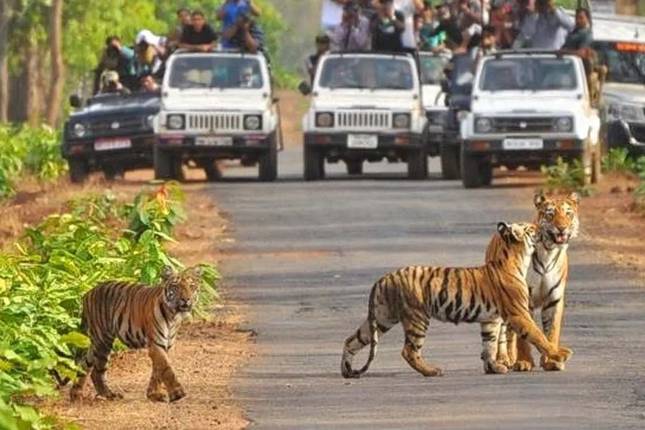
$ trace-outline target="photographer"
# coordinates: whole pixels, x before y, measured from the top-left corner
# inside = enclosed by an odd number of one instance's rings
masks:
[[[370,49],[370,24],[367,18],[359,14],[359,7],[354,3],[349,3],[344,6],[342,21],[341,24],[336,27],[332,34],[331,39],[333,43],[333,49],[343,51],[362,51]]]
[[[101,76],[101,86],[99,94],[105,94],[128,95],[132,92],[127,88],[120,82],[118,73],[111,70],[106,70]]]
[[[111,36],[106,39],[106,46],[103,54],[95,73],[93,93],[96,94],[101,89],[101,77],[106,70],[116,71],[122,78],[124,85],[129,88],[133,88],[136,84],[135,54],[134,50],[121,44],[119,37],[115,36]]]
[[[223,39],[228,41],[231,47],[239,50],[243,52],[254,53],[264,50],[264,34],[258,24],[247,14],[241,14],[238,18],[236,23],[225,30],[222,34]]]

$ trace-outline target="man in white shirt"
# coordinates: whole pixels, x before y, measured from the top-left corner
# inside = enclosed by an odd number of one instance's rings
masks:
[[[331,34],[337,26],[341,23],[343,15],[343,6],[351,1],[349,0],[323,0],[321,12],[321,26],[323,30],[329,34]]]
[[[423,0],[394,0],[394,6],[396,10],[402,13],[405,19],[405,29],[401,36],[401,41],[404,49],[416,49],[416,41],[414,27],[414,15],[417,13],[421,13],[424,9],[424,5]]]

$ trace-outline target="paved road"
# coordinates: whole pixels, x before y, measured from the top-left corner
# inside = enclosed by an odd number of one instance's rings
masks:
[[[520,190],[502,186],[474,191],[463,190],[460,183],[437,180],[419,182],[400,180],[405,166],[384,164],[369,167],[367,172],[386,171],[390,174],[368,175],[371,179],[347,179],[339,165],[330,181],[311,183],[301,182],[301,153],[295,149],[281,154],[281,180],[271,185],[239,180],[214,185],[213,189],[220,206],[231,215],[236,241],[228,250],[231,256],[222,268],[233,296],[251,305],[249,327],[256,330],[259,355],[236,377],[234,395],[245,407],[255,427],[265,429],[394,429],[399,428],[466,429],[645,429],[645,291],[622,273],[602,262],[598,255],[585,250],[581,240],[571,250],[572,264],[564,342],[576,352],[565,373],[535,371],[529,374],[484,375],[481,368],[478,325],[431,323],[424,353],[429,360],[443,367],[444,377],[425,379],[410,369],[400,356],[403,335],[396,328],[382,338],[378,355],[366,377],[348,382],[339,376],[340,353],[343,341],[365,317],[367,296],[372,282],[383,273],[406,264],[480,265],[484,250],[498,220],[519,220],[531,217],[530,187]],[[227,175],[245,175],[233,168]]]

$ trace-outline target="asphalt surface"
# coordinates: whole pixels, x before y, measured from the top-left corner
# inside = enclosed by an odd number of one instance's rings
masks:
[[[240,372],[233,384],[234,397],[242,403],[254,428],[273,429],[637,429],[645,429],[645,289],[626,274],[611,267],[580,238],[570,249],[571,265],[563,343],[576,351],[565,372],[551,373],[540,371],[484,376],[480,359],[479,325],[431,322],[424,352],[427,359],[443,368],[444,377],[427,379],[412,371],[399,355],[404,341],[401,330],[396,327],[381,339],[378,355],[368,373],[362,379],[347,381],[340,377],[341,344],[366,316],[367,298],[372,283],[385,272],[409,264],[466,266],[482,264],[485,249],[498,221],[532,219],[532,183],[522,188],[500,185],[478,190],[464,190],[458,181],[440,181],[436,158],[431,163],[432,179],[420,182],[403,180],[405,164],[370,165],[364,178],[348,178],[342,164],[333,168],[330,181],[303,183],[301,152],[292,150],[280,154],[280,180],[269,185],[239,178],[216,184],[211,187],[221,209],[230,215],[236,241],[225,249],[229,256],[222,268],[230,294],[250,307],[248,327],[257,331],[257,356]],[[256,170],[228,169],[224,177],[252,178]],[[361,354],[356,361],[361,364],[367,354]]]

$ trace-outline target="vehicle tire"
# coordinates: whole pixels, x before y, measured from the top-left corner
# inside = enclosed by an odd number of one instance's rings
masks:
[[[114,166],[105,166],[103,169],[103,174],[106,180],[109,181],[113,181],[119,178],[123,179],[124,175],[124,171]]]
[[[215,160],[207,160],[203,166],[204,171],[208,182],[214,182],[222,179],[222,174],[220,169]]]
[[[304,150],[304,176],[306,181],[313,181],[323,179],[325,175],[324,166],[324,156],[314,147],[305,145]]]
[[[440,146],[440,153],[442,176],[444,179],[451,180],[460,179],[459,145],[441,144]]]
[[[83,159],[77,158],[72,158],[68,160],[69,173],[70,181],[73,183],[82,183],[86,180],[89,173],[89,167],[87,161]]]
[[[363,160],[346,160],[345,163],[346,163],[347,171],[349,175],[361,175],[363,172]]]
[[[270,138],[269,147],[267,151],[259,157],[259,168],[258,166],[259,173],[259,177],[260,181],[264,182],[268,182],[275,181],[277,177],[278,173],[277,160],[277,145],[275,135]]]
[[[492,167],[491,162],[479,156],[465,153],[462,148],[460,160],[461,174],[462,183],[465,188],[477,188],[488,185],[492,182]]]
[[[427,157],[426,153],[425,148],[422,148],[409,151],[407,155],[407,162],[408,178],[414,180],[422,180],[428,178],[428,170]]]
[[[179,180],[183,179],[182,165],[181,158],[174,156],[171,152],[164,151],[157,146],[155,146],[153,151],[154,165],[155,179],[165,180],[166,179]]]

